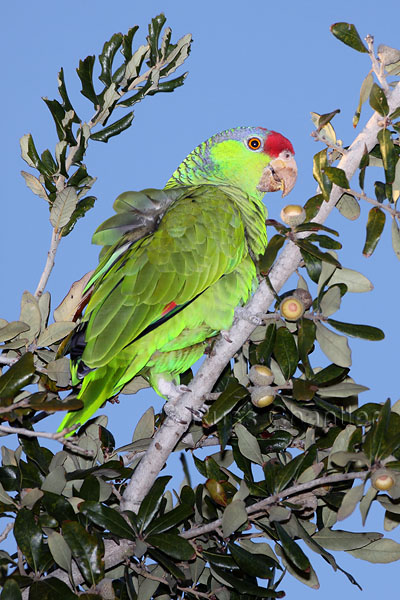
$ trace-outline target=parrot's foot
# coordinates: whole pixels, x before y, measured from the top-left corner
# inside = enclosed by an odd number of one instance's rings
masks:
[[[209,408],[210,407],[205,404],[203,404],[199,409],[195,409],[187,406],[186,408],[191,412],[193,416],[193,420],[196,422],[202,422],[203,417],[207,414]]]
[[[186,423],[186,419],[182,419],[182,412],[177,410],[175,406],[177,401],[181,395],[187,392],[191,392],[190,388],[184,385],[176,385],[171,381],[164,379],[160,378],[158,381],[158,389],[162,395],[168,398],[168,402],[164,406],[164,411],[169,418],[178,423]]]
[[[263,324],[266,315],[259,313],[257,314],[253,313],[248,309],[244,307],[237,307],[235,310],[235,317],[237,318],[246,320],[254,325],[259,326]]]
[[[222,337],[222,338],[229,343],[232,343],[232,341],[228,334],[228,331],[223,330],[222,329],[220,333]]]

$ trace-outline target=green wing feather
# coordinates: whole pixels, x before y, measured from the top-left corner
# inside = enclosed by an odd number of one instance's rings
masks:
[[[160,373],[164,370],[172,376],[188,368],[204,351],[203,340],[231,325],[234,307],[241,301],[247,300],[255,274],[254,264],[249,257],[241,213],[226,188],[222,191],[216,186],[200,185],[174,190],[174,202],[168,206],[156,231],[125,247],[128,234],[120,240],[104,256],[88,285],[94,284],[94,291],[83,318],[87,325],[82,361],[93,370],[85,376],[80,394],[84,402],[84,409],[66,415],[60,428],[79,422],[84,423],[109,398],[118,393],[124,384],[144,368],[151,380],[152,371]],[[142,332],[161,319],[164,309],[172,303],[185,307],[141,337]]]

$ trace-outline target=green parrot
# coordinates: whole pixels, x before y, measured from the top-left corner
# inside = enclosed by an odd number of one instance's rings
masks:
[[[296,181],[297,171],[292,143],[280,134],[260,127],[239,127],[216,134],[195,148],[176,169],[163,190],[146,190],[121,194],[113,204],[117,214],[98,228],[92,241],[104,245],[99,264],[85,290],[93,290],[83,317],[69,343],[73,384],[83,383],[78,395],[83,401],[83,409],[67,413],[59,429],[87,421],[107,399],[114,397],[135,375],[142,375],[161,396],[170,399],[179,395],[179,376],[200,358],[210,340],[232,325],[235,308],[245,303],[257,285],[256,261],[265,250],[267,243],[263,197],[266,192],[281,190],[283,197],[290,192]]]

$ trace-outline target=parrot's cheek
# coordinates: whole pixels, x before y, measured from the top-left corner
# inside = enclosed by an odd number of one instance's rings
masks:
[[[279,157],[271,161],[264,169],[257,188],[263,192],[274,192],[272,191],[282,190],[282,197],[284,197],[290,193],[294,186],[297,178],[297,165],[292,155],[289,159],[283,159]]]

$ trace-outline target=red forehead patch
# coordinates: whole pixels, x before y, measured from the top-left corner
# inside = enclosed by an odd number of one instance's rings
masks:
[[[264,150],[269,156],[273,157],[277,157],[283,150],[287,150],[294,154],[294,150],[292,145],[290,141],[286,138],[277,132],[271,131],[266,139],[264,146]]]

